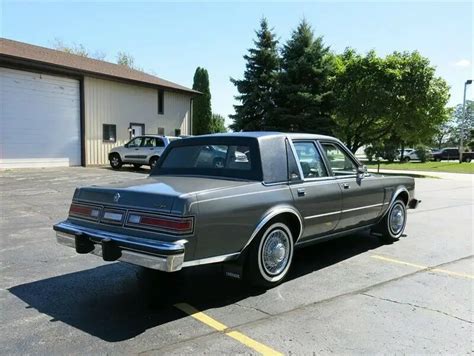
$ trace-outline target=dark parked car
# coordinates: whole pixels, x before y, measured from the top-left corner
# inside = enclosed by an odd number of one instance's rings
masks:
[[[433,151],[432,158],[434,161],[449,160],[459,160],[459,149],[457,148],[445,148],[438,151],[434,152]],[[463,152],[463,162],[470,162],[473,158],[474,153],[472,152]]]
[[[79,254],[93,253],[108,261],[118,260],[166,272],[174,272],[183,268],[212,263],[224,263],[227,275],[246,279],[259,286],[270,287],[282,282],[287,275],[293,259],[295,248],[363,230],[371,230],[386,242],[399,239],[405,228],[408,208],[416,208],[418,202],[414,197],[415,179],[408,177],[384,176],[367,173],[365,168],[340,141],[332,137],[306,134],[287,134],[263,132],[242,133],[199,136],[171,142],[148,178],[126,183],[100,187],[95,186],[76,189],[67,220],[55,225],[58,242],[76,249]]]

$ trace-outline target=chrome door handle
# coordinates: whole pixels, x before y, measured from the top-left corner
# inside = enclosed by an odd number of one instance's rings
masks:
[[[349,189],[350,187],[351,186],[347,183],[342,183],[341,186],[345,189]]]
[[[306,194],[305,189],[303,188],[298,188],[297,191],[298,196],[305,196]]]

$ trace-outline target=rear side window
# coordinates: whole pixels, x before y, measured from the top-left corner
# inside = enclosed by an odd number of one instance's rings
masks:
[[[154,147],[155,145],[155,139],[151,137],[147,137],[143,139],[142,143],[142,147]]]
[[[156,147],[163,147],[165,146],[164,141],[160,138],[155,138],[156,142]]]
[[[298,158],[303,174],[304,178],[310,178],[327,177],[328,173],[324,164],[321,156],[314,143],[315,142],[295,142],[294,145]]]

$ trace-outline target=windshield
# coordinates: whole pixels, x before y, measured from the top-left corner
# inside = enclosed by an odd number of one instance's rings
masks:
[[[254,158],[255,154],[249,145],[203,144],[196,144],[194,145],[189,145],[170,147],[157,168],[152,174],[181,174],[215,176],[222,176],[236,178],[243,178],[252,179],[257,177],[256,172]]]

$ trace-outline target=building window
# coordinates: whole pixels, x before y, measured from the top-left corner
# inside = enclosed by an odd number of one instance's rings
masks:
[[[165,135],[165,129],[162,127],[158,127],[158,135],[163,136]]]
[[[160,89],[158,91],[158,114],[164,114],[164,90]]]
[[[116,142],[116,125],[108,124],[103,124],[103,141],[106,142]]]
[[[175,136],[178,137],[181,135],[181,129],[175,129]]]

